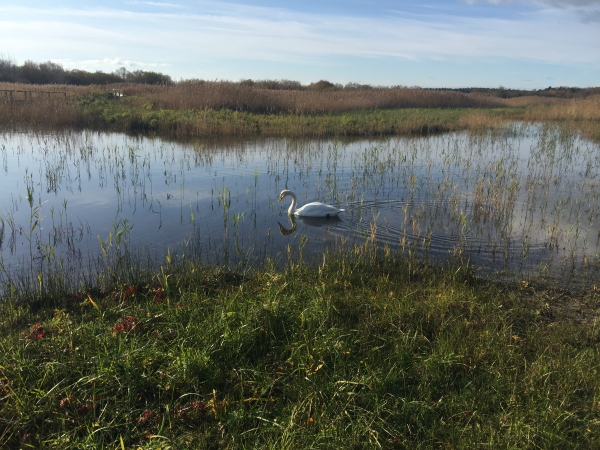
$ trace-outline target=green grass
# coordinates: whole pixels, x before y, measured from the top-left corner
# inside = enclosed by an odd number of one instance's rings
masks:
[[[405,135],[425,135],[433,133],[450,132],[469,130],[473,131],[498,128],[515,121],[535,121],[550,120],[546,115],[544,106],[533,106],[494,108],[407,108],[385,109],[360,109],[343,112],[300,114],[263,114],[225,109],[210,109],[199,111],[194,109],[180,110],[159,109],[151,102],[136,107],[136,99],[122,100],[110,100],[103,96],[79,97],[74,112],[77,125],[99,129],[109,129],[128,132],[152,132],[165,136],[182,139],[194,139],[212,137],[260,136],[269,137],[309,137],[318,138]],[[597,121],[563,121],[592,139],[597,141],[600,131]]]
[[[226,91],[206,91],[142,92],[124,97],[108,97],[106,92],[96,89],[88,93],[75,92],[71,95],[32,102],[0,103],[0,124],[7,126],[39,127],[44,129],[81,128],[127,132],[153,132],[165,137],[191,140],[204,138],[239,137],[310,137],[315,138],[357,136],[422,135],[433,133],[497,128],[514,121],[569,121],[574,128],[593,140],[599,139],[598,110],[597,101],[581,99],[562,104],[544,101],[533,97],[518,101],[508,100],[498,105],[499,99],[461,97],[453,101],[419,90],[407,90],[394,102],[390,103],[380,92],[373,96],[362,91],[360,99],[352,97],[352,93],[338,97],[320,96],[294,99],[288,98],[288,107],[274,105],[278,97],[269,97],[273,92],[249,92]],[[407,104],[411,107],[392,107],[393,104]],[[379,101],[386,107],[378,108]],[[281,111],[272,114],[266,111]]]
[[[241,274],[227,270],[188,265],[131,285],[113,286],[87,292],[23,296],[16,292],[6,293],[0,305],[0,448],[244,448],[248,449],[431,448],[598,448],[600,444],[600,358],[600,330],[594,315],[600,298],[595,288],[577,295],[529,284],[503,285],[476,279],[465,266],[437,268],[381,256],[368,260],[342,255],[315,269],[299,263],[281,271],[267,266],[253,273]]]
[[[524,111],[524,108],[511,110],[505,113],[501,109],[445,108],[422,108],[358,110],[341,113],[306,114],[261,114],[223,109],[199,111],[194,109],[182,110],[160,109],[150,102],[140,106],[133,101],[109,99],[102,95],[79,97],[74,105],[80,125],[124,131],[150,131],[182,138],[218,137],[223,136],[308,136],[317,137],[340,136],[369,136],[407,134],[423,134],[438,132],[463,130],[469,128],[469,118],[474,115],[480,117],[483,113],[497,122],[497,117]]]

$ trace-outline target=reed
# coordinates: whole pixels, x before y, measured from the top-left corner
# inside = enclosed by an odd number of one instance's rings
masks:
[[[401,88],[352,89],[344,90],[275,90],[227,82],[183,82],[165,86],[135,85],[111,85],[106,87],[36,86],[1,83],[0,88],[13,91],[26,90],[31,94],[13,93],[11,99],[0,91],[0,124],[7,126],[68,127],[104,129],[123,131],[151,131],[180,138],[192,138],[214,136],[353,136],[412,134],[494,127],[506,121],[572,120],[590,129],[589,121],[593,122],[592,138],[598,133],[597,124],[600,113],[599,96],[566,100],[552,98],[526,97],[507,99],[459,92]],[[127,97],[109,98],[113,87],[123,89]],[[65,95],[46,94],[51,91]]]
[[[319,113],[329,113],[368,109],[419,108],[500,107],[503,101],[487,96],[466,94],[459,92],[426,90],[395,87],[385,88],[338,90],[280,90],[268,89],[229,82],[183,82],[175,85],[165,86],[151,86],[137,85],[126,88],[126,92],[140,99],[152,99],[157,108],[174,110],[187,109],[228,109],[256,113],[314,114]]]

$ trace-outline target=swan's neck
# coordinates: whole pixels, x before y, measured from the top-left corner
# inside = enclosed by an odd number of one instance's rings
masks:
[[[292,202],[288,210],[288,215],[293,215],[296,208],[297,200],[296,195],[292,193],[291,193],[288,195],[292,197]]]

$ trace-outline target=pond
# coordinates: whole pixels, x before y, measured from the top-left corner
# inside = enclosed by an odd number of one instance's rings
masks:
[[[259,141],[174,143],[154,137],[133,137],[122,134],[91,132],[5,132],[0,135],[0,274],[4,283],[20,275],[35,281],[42,273],[62,271],[75,285],[91,281],[101,263],[134,252],[136,264],[163,265],[167,261],[189,259],[214,264],[251,266],[269,259],[277,263],[297,258],[317,262],[327,250],[367,248],[438,262],[449,260],[468,261],[482,273],[511,277],[545,276],[564,282],[594,276],[600,264],[599,146],[559,126],[514,124],[503,129],[482,133],[457,133],[424,137],[350,141],[268,139]],[[286,214],[291,198],[276,201],[282,189],[294,190],[300,204],[318,200],[345,209],[339,218],[293,219]]]

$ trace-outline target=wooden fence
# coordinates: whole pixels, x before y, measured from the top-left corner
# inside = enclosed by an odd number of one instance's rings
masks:
[[[7,101],[11,104],[15,102],[22,102],[33,101],[37,99],[45,97],[49,98],[53,95],[57,95],[67,97],[67,92],[51,91],[39,91],[17,90],[0,90],[0,99]]]

